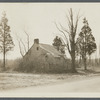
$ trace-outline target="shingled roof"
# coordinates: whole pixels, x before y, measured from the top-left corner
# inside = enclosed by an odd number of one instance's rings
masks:
[[[34,39],[34,43],[33,46],[32,46],[27,53],[31,50],[31,48],[33,48],[34,44],[37,44],[38,46],[46,51],[47,51],[48,54],[51,54],[55,57],[61,57],[61,56],[65,58],[66,59],[67,59],[66,55],[63,54],[59,51],[53,46],[52,45],[39,43],[39,39]]]
[[[41,44],[40,42],[39,46],[43,49],[50,53],[51,54],[55,57],[59,57],[64,55],[57,50],[51,45],[47,44]]]

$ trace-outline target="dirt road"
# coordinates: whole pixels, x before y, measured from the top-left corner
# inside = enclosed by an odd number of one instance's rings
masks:
[[[63,83],[63,81],[60,83],[49,85],[39,86],[33,87],[29,87],[17,89],[11,90],[2,91],[0,94],[1,97],[13,97],[11,96],[18,97],[38,97],[36,96],[43,97],[69,97],[71,96],[76,97],[74,96],[79,97],[93,97],[97,96],[95,97],[100,97],[100,76],[96,76],[96,77],[91,78],[78,81],[70,82],[64,81]]]

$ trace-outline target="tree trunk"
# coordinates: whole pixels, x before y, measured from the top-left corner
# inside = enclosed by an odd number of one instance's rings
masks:
[[[81,54],[79,60],[79,65],[81,65]]]
[[[3,60],[3,70],[5,70],[5,51],[4,49]]]
[[[3,46],[4,50],[3,51],[3,72],[5,69],[5,25],[4,27],[4,35],[3,39],[4,37]]]
[[[76,71],[75,62],[75,43],[74,42],[75,41],[71,42],[71,54],[72,64],[71,62],[72,73],[78,72]],[[74,40],[74,39],[73,38],[73,40]]]
[[[85,58],[83,58],[84,62],[84,70],[87,70],[86,57],[86,34],[85,32],[84,44],[84,53],[83,57]]]
[[[71,66],[73,74],[75,71],[76,73],[75,62],[75,55],[76,54],[72,53],[71,57],[72,59],[72,61]]]
[[[82,59],[84,67],[84,70],[87,70],[86,58],[85,53],[83,56],[82,54]]]
[[[84,60],[84,70],[87,70],[86,59],[85,57]]]
[[[89,64],[91,67],[91,55],[89,55]]]

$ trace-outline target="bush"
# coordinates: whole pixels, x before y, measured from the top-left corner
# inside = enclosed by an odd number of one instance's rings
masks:
[[[18,71],[19,68],[21,68],[20,64],[22,63],[22,59],[20,58],[12,60],[7,60],[6,65],[6,71]]]
[[[27,62],[24,61],[23,63],[23,59],[17,59],[13,61],[12,60],[13,64],[9,66],[13,66],[11,69],[14,71],[22,72],[29,73],[66,73],[71,71],[71,61],[72,60],[68,59],[64,62],[67,62],[63,65],[55,64],[51,64],[48,66],[49,65],[45,63],[44,65],[42,62],[36,61],[38,62],[34,61],[36,62],[32,61],[31,60],[31,64],[30,61],[25,61]],[[76,66],[78,66],[77,62],[76,61]]]
[[[72,60],[68,59],[64,62],[67,62],[63,64],[65,65],[59,65],[59,63],[57,64],[49,64],[45,62],[46,63],[44,63],[37,61],[33,62],[35,61],[25,61],[20,64],[18,69],[16,70],[18,71],[30,73],[67,73],[71,68],[71,61]]]
[[[19,59],[11,60],[7,60],[6,63],[6,71],[8,72],[15,71],[19,72],[32,73],[66,73],[71,71],[71,59],[69,59],[65,60],[65,61],[64,65],[60,64],[59,66],[59,63],[57,64],[58,63],[54,64],[49,64],[48,66],[48,63],[44,63],[40,61],[40,63],[38,60],[34,62],[33,60],[31,61],[23,61],[23,59],[21,58],[17,58]],[[2,64],[3,66],[1,59],[0,61],[0,68],[2,68]],[[76,67],[78,67],[78,63],[76,61]],[[30,63],[31,62],[33,63]]]

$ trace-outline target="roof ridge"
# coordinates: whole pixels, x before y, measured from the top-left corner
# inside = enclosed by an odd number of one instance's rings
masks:
[[[46,49],[42,46],[40,45],[41,48],[47,51],[53,55],[55,54]]]
[[[46,45],[53,46],[50,44],[39,43],[41,45]]]
[[[62,52],[56,51],[58,50],[51,45],[47,44],[40,44],[40,47],[53,55],[57,57],[60,57],[62,55],[64,55],[60,53]]]

